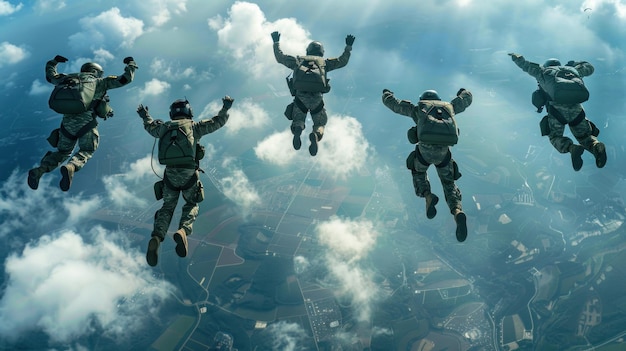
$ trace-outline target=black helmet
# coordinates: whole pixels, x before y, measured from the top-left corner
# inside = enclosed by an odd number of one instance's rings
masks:
[[[81,67],[80,71],[83,72],[93,73],[96,77],[101,78],[103,74],[103,69],[99,64],[91,62],[84,63]]]
[[[551,58],[547,60],[546,60],[543,66],[546,67],[557,66],[561,66],[561,62],[557,59],[555,58]]]
[[[419,96],[419,100],[441,100],[440,96],[438,94],[435,90],[426,90]]]
[[[174,120],[175,119],[182,119],[187,118],[191,119],[193,116],[193,111],[187,99],[183,100],[184,99],[178,99],[171,104],[170,109],[170,118]]]
[[[324,54],[324,49],[322,44],[318,41],[313,41],[308,45],[306,49],[306,55],[323,56]]]

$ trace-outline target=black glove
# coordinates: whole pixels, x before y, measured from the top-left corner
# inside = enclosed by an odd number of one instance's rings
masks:
[[[68,59],[63,56],[59,55],[57,55],[54,57],[54,61],[58,62],[59,63],[63,63],[68,61]]]
[[[512,61],[516,61],[524,58],[523,57],[523,56],[519,54],[514,53],[510,53],[507,55],[511,56],[512,60]]]
[[[149,115],[148,106],[143,106],[141,103],[138,107],[137,112],[139,116],[143,119],[145,119],[151,115]]]
[[[352,46],[355,40],[355,37],[353,35],[349,34],[348,36],[347,34],[345,41],[347,46]]]
[[[461,88],[461,90],[460,88],[456,94],[456,96],[460,96],[461,93],[467,90],[465,88]]]
[[[384,88],[386,89],[383,89],[383,94],[384,96],[387,92],[388,93],[393,95],[393,92],[392,92],[388,89]]]
[[[226,97],[222,98],[223,104],[223,108],[227,110],[230,109],[234,101],[234,99],[229,96],[224,96]]]
[[[279,41],[280,37],[280,33],[277,31],[275,31],[271,33],[271,37],[272,37],[274,43],[280,42]]]
[[[131,56],[124,58],[123,61],[124,64],[128,64],[132,61],[134,61],[134,58]]]

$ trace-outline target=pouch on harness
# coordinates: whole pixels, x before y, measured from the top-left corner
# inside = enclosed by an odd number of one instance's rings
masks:
[[[299,66],[293,71],[293,77],[290,84],[288,83],[295,91],[314,92],[319,92],[326,93],[330,91],[329,79],[326,76],[325,62],[324,57],[307,55],[298,57]]]
[[[552,67],[548,67],[544,73],[544,78],[540,85],[543,90],[547,93],[552,101],[559,104],[575,104],[584,102],[589,99],[589,92],[585,86],[583,81],[579,73],[574,67],[566,66],[556,66]]]
[[[194,140],[191,120],[186,119],[184,120],[175,120],[168,122],[168,129],[159,139],[159,150],[158,155],[159,163],[163,165],[170,166],[188,168],[197,168],[197,162],[196,158],[197,154],[196,149],[198,144]]]
[[[419,118],[417,126],[417,140],[422,143],[428,144],[445,145],[449,146],[454,145],[458,142],[459,131],[455,120],[453,110],[450,103],[436,100],[423,100],[419,102],[418,107],[424,115],[424,118]]]
[[[68,74],[53,90],[49,99],[49,107],[56,112],[62,114],[77,114],[85,112],[91,109],[96,87],[96,80],[91,74],[83,73]]]

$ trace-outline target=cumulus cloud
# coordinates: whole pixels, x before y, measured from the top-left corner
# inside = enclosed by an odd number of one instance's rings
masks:
[[[65,231],[52,235],[46,235],[27,245],[21,253],[10,255],[5,262],[6,285],[0,303],[0,334],[6,340],[12,340],[29,331],[42,330],[54,341],[65,342],[92,332],[97,325],[108,337],[125,339],[132,336],[148,318],[156,313],[158,304],[168,297],[173,288],[169,283],[154,278],[147,269],[140,254],[126,249],[115,242],[122,237],[119,233],[109,233],[101,228],[95,228],[87,234],[92,239],[88,242],[75,232]],[[140,294],[140,298],[129,300]]]
[[[14,5],[9,2],[4,0],[0,0],[0,16],[9,15],[20,10],[23,6],[23,4],[21,3]]]
[[[364,168],[373,149],[363,134],[361,123],[352,116],[330,115],[326,126],[324,136],[318,147],[318,153],[315,159],[318,168],[334,177],[343,179]],[[301,152],[294,152],[292,145],[292,136],[290,129],[272,134],[260,141],[254,149],[256,154],[259,159],[281,166],[288,165],[298,160],[303,160],[297,156],[311,158],[306,149]],[[303,133],[303,149],[307,148],[308,138],[308,133]]]
[[[304,346],[303,342],[307,336],[306,332],[304,330],[299,324],[280,321],[279,322],[271,324],[267,327],[268,332],[270,332],[272,336],[272,350],[293,351],[301,350]]]
[[[145,98],[149,96],[157,96],[162,94],[168,90],[171,86],[169,82],[158,80],[160,79],[153,78],[153,79],[145,83],[144,87],[140,90],[140,94],[141,98]]]
[[[187,12],[187,0],[145,0],[131,5],[136,7],[143,15],[143,16],[149,24],[155,27],[160,27],[167,23],[176,15],[181,15]]]
[[[263,12],[257,4],[247,2],[237,1],[229,9],[227,18],[218,15],[208,20],[209,27],[218,34],[218,44],[223,51],[234,59],[235,66],[243,69],[256,78],[279,75],[285,68],[277,64],[273,56],[272,41],[270,34],[274,31],[278,31],[282,33],[280,42],[282,50],[287,54],[291,53],[295,55],[304,53],[307,44],[311,41],[309,33],[293,18],[285,18],[272,22],[268,21]]]
[[[45,84],[38,79],[34,80],[28,93],[28,94],[32,96],[36,95],[40,95],[48,93],[51,93],[52,89],[52,86],[46,83]]]
[[[261,204],[261,199],[258,193],[243,171],[235,165],[233,158],[226,158],[221,165],[228,170],[228,175],[220,179],[222,190],[225,196],[242,208],[244,214],[247,214],[252,208]]]
[[[92,17],[84,17],[79,21],[82,31],[69,37],[70,45],[78,50],[84,50],[85,47],[95,48],[100,47],[104,47],[108,45],[126,48],[131,47],[135,40],[143,34],[143,21],[133,17],[124,17],[119,8],[114,7],[109,10]]]
[[[329,220],[319,223],[316,228],[316,232],[321,245],[327,248],[326,253],[326,260],[327,268],[338,285],[336,292],[339,296],[351,299],[355,310],[357,319],[361,321],[371,321],[372,305],[377,299],[380,293],[378,285],[372,280],[373,272],[363,267],[362,262],[376,243],[377,238],[380,234],[372,222],[365,220],[358,220],[344,219],[332,216]]]
[[[258,104],[249,99],[243,99],[243,100],[235,102],[229,112],[229,119],[227,123],[224,127],[226,134],[232,136],[243,130],[250,129],[257,131],[269,125],[271,121],[268,113]],[[222,100],[216,100],[207,105],[200,116],[200,118],[210,118],[222,107]]]
[[[6,41],[0,43],[0,68],[5,64],[14,64],[19,62],[29,56],[29,52],[25,49],[17,46]]]
[[[65,1],[63,0],[38,0],[35,2],[34,9],[39,13],[46,13],[46,12],[59,10],[65,7],[66,5]]]
[[[157,75],[166,79],[171,80],[181,80],[188,79],[195,76],[195,67],[188,67],[184,68],[178,67],[180,65],[158,58],[154,58],[150,65],[150,70],[153,75]]]
[[[147,206],[147,200],[138,196],[135,191],[137,185],[146,183],[154,171],[158,174],[163,174],[163,168],[159,164],[154,162],[151,155],[146,156],[128,165],[123,165],[122,169],[129,169],[129,171],[123,174],[109,175],[103,177],[103,182],[107,191],[107,198],[117,207],[122,208],[143,207]]]

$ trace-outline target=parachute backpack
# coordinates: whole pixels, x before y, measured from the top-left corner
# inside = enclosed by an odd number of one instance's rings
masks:
[[[293,72],[292,85],[296,91],[315,92],[319,92],[326,93],[330,91],[329,79],[326,76],[325,59],[320,56],[307,55],[297,57],[299,65]]]
[[[184,168],[196,168],[197,164],[196,159],[196,144],[194,139],[192,126],[193,122],[191,119],[179,119],[166,122],[168,129],[159,139],[159,148],[158,155],[159,163],[163,165]]]
[[[457,144],[459,132],[454,116],[452,105],[450,103],[436,100],[423,100],[418,103],[418,107],[424,118],[418,118],[417,129],[417,140],[422,143],[428,144],[445,145],[451,146]]]
[[[550,99],[556,103],[563,104],[575,104],[584,102],[589,99],[589,92],[585,86],[583,81],[579,73],[574,67],[566,66],[550,66],[545,69],[543,81],[540,84],[542,89],[549,95]]]
[[[54,87],[49,99],[49,107],[56,112],[62,114],[77,114],[85,112],[93,108],[93,104],[96,87],[96,78],[90,73],[83,72],[66,75],[59,84]]]

